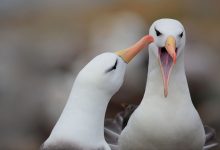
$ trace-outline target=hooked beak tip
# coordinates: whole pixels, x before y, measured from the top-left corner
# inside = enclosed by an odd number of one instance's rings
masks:
[[[176,64],[176,53],[174,52],[172,57],[173,59],[173,63]]]
[[[154,40],[153,36],[149,35],[146,35],[145,38],[147,42],[148,43],[152,43]]]
[[[164,97],[167,98],[168,93],[164,93]]]
[[[143,37],[140,40],[130,47],[126,49],[115,52],[118,56],[119,56],[127,63],[129,63],[143,48],[147,46],[152,42],[153,42],[154,39],[153,38],[151,35],[147,35]]]
[[[164,97],[166,98],[168,95],[168,80],[165,84],[164,91]]]

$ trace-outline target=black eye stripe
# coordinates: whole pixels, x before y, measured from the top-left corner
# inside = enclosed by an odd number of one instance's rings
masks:
[[[180,35],[179,33],[179,37],[181,37],[182,39],[183,35],[183,31]]]
[[[111,72],[112,71],[116,69],[117,68],[118,60],[119,59],[117,59],[114,65],[105,71],[105,73]]]
[[[155,31],[157,36],[163,35],[162,34],[162,33],[156,29],[156,28],[155,26]]]

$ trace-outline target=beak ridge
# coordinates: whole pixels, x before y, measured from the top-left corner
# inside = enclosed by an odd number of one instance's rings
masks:
[[[174,64],[176,64],[176,42],[174,37],[172,36],[168,36],[167,41],[166,39],[165,47],[170,56],[172,57]]]

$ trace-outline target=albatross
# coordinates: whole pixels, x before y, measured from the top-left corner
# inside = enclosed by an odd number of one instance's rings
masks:
[[[111,149],[126,150],[197,150],[208,149],[218,144],[216,143],[205,145],[213,136],[214,131],[207,127],[205,128],[206,132],[210,132],[206,136],[203,124],[198,113],[193,104],[191,99],[184,68],[184,49],[186,38],[186,34],[183,25],[177,20],[165,18],[166,19],[160,19],[154,22],[150,28],[149,35],[153,36],[154,40],[149,46],[149,58],[147,82],[144,95],[140,105],[136,108],[128,107],[125,112],[119,113],[114,120],[106,120],[106,124],[105,131],[106,139],[109,143],[114,144]]]
[[[126,64],[130,62],[135,55],[139,52],[153,40],[152,36],[147,35],[142,38],[136,43],[132,46],[124,50],[121,50],[114,53],[104,53],[96,57],[89,62],[79,73],[73,85],[69,98],[63,111],[60,117],[47,140],[44,143],[41,148],[43,150],[110,150],[109,146],[105,140],[104,135],[104,119],[107,106],[112,96],[118,91],[122,84],[124,80],[124,76],[126,68]]]

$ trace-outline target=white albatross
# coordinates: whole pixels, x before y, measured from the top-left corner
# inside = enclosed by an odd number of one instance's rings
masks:
[[[124,76],[126,68],[126,64],[139,52],[154,39],[150,36],[146,36],[141,39],[135,44],[131,47],[124,50],[118,51],[115,53],[105,53],[100,55],[96,57],[91,61],[81,70],[76,79],[74,83],[73,87],[66,105],[58,121],[52,131],[48,139],[44,143],[41,148],[43,150],[104,150],[110,150],[109,146],[106,142],[104,138],[104,119],[107,106],[112,96],[118,91],[122,84],[124,80]]]
[[[133,113],[133,108],[127,108],[127,111],[119,113],[113,121],[107,120],[105,130],[106,139],[109,143],[116,144],[111,149],[128,150],[198,150],[207,149],[217,145],[216,143],[207,145],[205,145],[205,140],[209,141],[213,134],[215,133],[207,127],[205,131],[213,133],[205,135],[204,127],[198,113],[193,105],[189,91],[184,66],[184,50],[186,35],[183,25],[179,21],[171,19],[161,19],[154,22],[150,28],[149,35],[154,36],[154,42],[149,45],[149,60],[147,82],[144,96],[140,104]],[[117,138],[117,133],[119,134]]]

